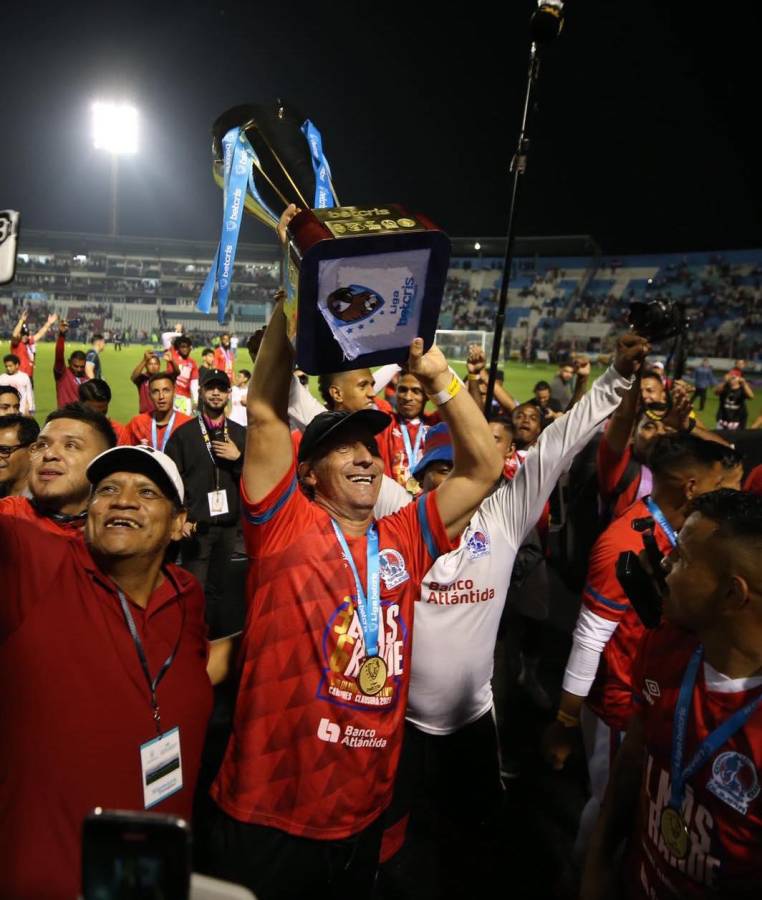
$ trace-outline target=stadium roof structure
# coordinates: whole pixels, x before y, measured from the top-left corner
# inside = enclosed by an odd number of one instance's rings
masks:
[[[209,262],[217,250],[217,243],[151,237],[113,236],[68,232],[22,229],[19,238],[18,253],[40,253],[68,255],[83,255],[98,254],[139,257],[195,260]],[[254,244],[238,243],[236,262],[280,262],[281,252],[275,241],[271,244]]]

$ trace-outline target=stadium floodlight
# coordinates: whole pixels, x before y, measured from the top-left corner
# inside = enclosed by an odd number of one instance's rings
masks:
[[[481,250],[481,245],[479,242],[475,242],[474,246],[474,250],[478,252]]]
[[[97,102],[92,105],[93,120],[93,137],[94,147],[116,155],[135,154],[138,149],[138,113],[136,108],[127,103]]]

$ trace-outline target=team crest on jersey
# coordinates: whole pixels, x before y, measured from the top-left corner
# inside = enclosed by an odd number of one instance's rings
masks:
[[[488,555],[490,551],[490,545],[488,533],[481,531],[472,532],[467,541],[467,547],[469,555],[471,559],[477,559]]]
[[[409,579],[409,575],[406,569],[404,557],[397,550],[391,549],[382,549],[379,554],[380,576],[387,590],[392,590]]]
[[[712,776],[707,785],[709,790],[726,803],[739,812],[745,815],[749,805],[759,794],[760,788],[756,769],[752,761],[744,755],[734,751],[727,751],[717,757],[712,768]]]

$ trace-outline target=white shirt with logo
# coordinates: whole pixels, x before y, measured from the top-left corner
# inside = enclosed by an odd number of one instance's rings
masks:
[[[614,411],[632,382],[610,367],[593,385],[590,391],[566,414],[545,428],[512,481],[505,483],[482,502],[463,535],[458,549],[439,558],[423,580],[420,601],[416,606],[407,720],[424,732],[436,735],[448,734],[466,726],[489,711],[493,702],[491,682],[495,641],[517,551],[541,515],[544,506],[560,476],[569,468],[576,453],[591,439],[600,423]]]

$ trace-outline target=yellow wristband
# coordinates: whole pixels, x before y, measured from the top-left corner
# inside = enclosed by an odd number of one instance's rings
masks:
[[[467,377],[469,381],[476,381],[480,379],[480,374],[476,373],[468,373]]]
[[[453,374],[452,379],[447,389],[438,392],[430,397],[431,399],[438,407],[446,403],[459,393],[462,388],[462,383],[457,375]]]

